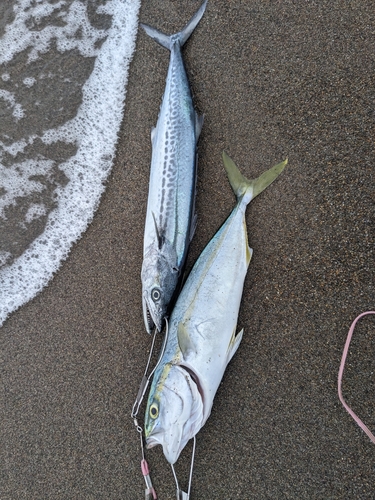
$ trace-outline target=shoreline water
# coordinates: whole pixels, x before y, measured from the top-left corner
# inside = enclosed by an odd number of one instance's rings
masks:
[[[0,138],[1,179],[0,220],[0,325],[9,314],[29,300],[46,285],[67,255],[73,242],[77,240],[90,223],[104,189],[103,185],[112,166],[123,109],[128,66],[133,53],[139,5],[137,1],[98,3],[93,11],[77,1],[52,5],[47,2],[31,5],[25,0],[19,3],[13,22],[8,25],[0,42],[2,57],[0,70],[2,81],[1,97],[4,105],[2,111],[4,118]]]

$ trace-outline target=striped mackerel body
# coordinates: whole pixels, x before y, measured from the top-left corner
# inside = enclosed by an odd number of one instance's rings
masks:
[[[180,283],[189,245],[195,226],[195,217],[194,208],[197,170],[196,147],[203,120],[194,110],[190,88],[181,53],[181,48],[192,32],[204,13],[206,1],[181,32],[168,36],[146,25],[142,25],[148,35],[162,45],[170,50],[170,60],[165,89],[157,123],[151,134],[152,146],[152,155],[146,220],[145,224],[143,262],[141,274],[144,318],[146,330],[150,333],[154,325],[160,331],[174,295]]]

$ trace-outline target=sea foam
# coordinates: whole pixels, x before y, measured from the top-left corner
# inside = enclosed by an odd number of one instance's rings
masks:
[[[49,2],[45,0],[14,0],[13,12],[0,40],[0,112],[6,119],[0,129],[0,223],[7,229],[0,242],[0,326],[10,313],[35,296],[46,285],[68,254],[72,245],[83,233],[92,219],[113,162],[118,133],[122,119],[129,64],[134,50],[140,0],[114,0],[91,2],[72,0]],[[44,101],[45,88],[57,93],[66,84],[72,88],[75,73],[79,73],[79,63],[67,77],[58,63],[47,63],[52,50],[68,59],[67,68],[70,56],[94,61],[92,70],[76,92],[78,103],[74,113],[64,97],[53,96],[57,108],[51,111]],[[12,235],[25,234],[30,240],[17,254]],[[34,239],[27,231],[38,222],[39,231]],[[33,112],[38,119],[33,121]]]

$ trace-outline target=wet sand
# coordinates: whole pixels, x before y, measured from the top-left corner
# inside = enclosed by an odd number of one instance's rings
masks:
[[[242,344],[223,378],[210,419],[198,435],[192,499],[373,499],[374,446],[339,404],[336,387],[337,373],[347,331],[356,314],[375,307],[374,279],[374,180],[375,14],[372,2],[283,2],[211,0],[201,22],[183,52],[198,111],[206,115],[199,146],[198,223],[189,258],[189,268],[235,204],[221,161],[221,151],[225,149],[249,178],[288,156],[289,164],[283,175],[248,207],[247,218],[250,244],[255,251],[245,285],[238,326],[245,329]],[[150,341],[143,328],[140,275],[151,147],[150,130],[156,122],[168,64],[168,53],[140,31],[129,77],[125,112],[114,168],[94,221],[45,290],[24,307],[12,314],[1,329],[1,390],[0,499],[132,499],[144,497],[144,484],[139,465],[139,439],[129,415],[146,362]],[[370,427],[375,430],[373,380],[375,345],[374,318],[365,318],[357,327],[344,379],[344,396]],[[143,1],[139,19],[168,32],[180,29],[201,2]],[[159,447],[147,453],[155,486],[162,500],[175,499],[174,479]],[[176,468],[182,486],[186,488],[190,455],[184,452]]]

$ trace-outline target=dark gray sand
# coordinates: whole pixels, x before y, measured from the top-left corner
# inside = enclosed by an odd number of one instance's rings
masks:
[[[220,160],[224,148],[248,177],[253,177],[288,156],[290,164],[279,179],[247,208],[249,241],[254,253],[245,285],[238,326],[245,331],[241,347],[228,368],[218,392],[210,419],[198,435],[192,499],[374,499],[375,447],[339,404],[336,380],[343,346],[350,323],[359,312],[375,307],[373,268],[374,231],[375,11],[373,1],[272,1],[211,0],[201,23],[183,51],[198,111],[206,114],[199,147],[198,226],[189,257],[189,267],[229,213],[235,202]],[[114,169],[93,222],[45,291],[10,317],[1,329],[1,395],[0,499],[144,499],[144,482],[140,470],[140,447],[130,414],[151,342],[143,328],[140,275],[150,156],[150,129],[156,122],[168,64],[168,53],[140,31],[129,77],[125,113]],[[366,317],[357,327],[344,379],[344,397],[374,431],[375,427],[374,383],[375,319]],[[181,28],[198,6],[200,1],[144,0],[139,19],[169,32]],[[155,486],[162,500],[175,499],[174,479],[159,447],[147,453]],[[191,446],[176,465],[180,483],[186,488]]]

